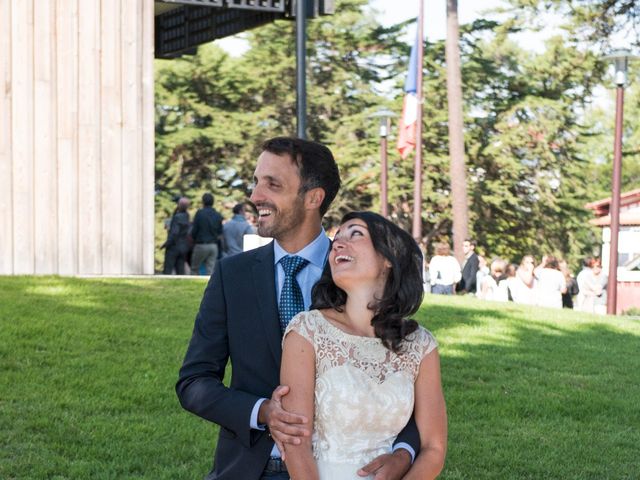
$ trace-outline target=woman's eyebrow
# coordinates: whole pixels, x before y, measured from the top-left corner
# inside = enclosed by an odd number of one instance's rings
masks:
[[[347,228],[350,229],[351,229],[355,227],[359,227],[364,228],[368,230],[368,227],[366,225],[356,224],[352,224]]]

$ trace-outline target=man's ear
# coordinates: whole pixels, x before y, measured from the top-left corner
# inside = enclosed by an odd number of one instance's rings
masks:
[[[319,187],[316,187],[306,192],[305,199],[305,206],[310,209],[319,209],[325,197],[325,190]]]

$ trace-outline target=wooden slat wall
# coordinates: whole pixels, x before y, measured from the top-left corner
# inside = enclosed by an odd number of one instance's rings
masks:
[[[33,0],[13,0],[11,7],[11,113],[12,184],[13,224],[13,256],[14,274],[35,273],[34,242],[34,197],[33,193],[34,177],[34,152],[33,109],[34,99],[33,74]]]
[[[78,126],[79,135],[82,140],[79,144],[79,176],[81,180],[78,193],[80,206],[77,219],[82,227],[83,236],[79,243],[78,262],[79,274],[89,274],[95,272],[102,272],[102,255],[95,255],[96,247],[101,245],[102,218],[100,214],[101,208],[101,144],[101,123],[99,119],[101,99],[100,78],[100,2],[79,1],[79,63],[82,67],[79,78],[78,95],[84,108],[79,109]]]
[[[154,240],[155,230],[154,213],[155,169],[155,108],[154,85],[154,71],[153,67],[154,61],[155,36],[154,23],[154,1],[146,0],[142,2],[142,57],[141,61],[142,69],[141,75],[142,83],[142,110],[141,114],[142,142],[141,156],[142,162],[142,220],[141,224],[142,232],[142,260],[143,272],[154,272],[154,253],[155,247]]]
[[[57,271],[58,266],[57,235],[57,183],[51,180],[56,178],[57,168],[55,156],[50,154],[57,149],[56,124],[56,55],[55,46],[50,40],[56,32],[55,13],[55,2],[43,2],[34,12],[34,47],[33,51],[34,65],[34,104],[33,108],[34,120],[34,204],[33,219],[35,255],[34,267],[35,273],[48,273]]]
[[[58,273],[65,275],[78,273],[78,211],[80,206],[78,200],[78,124],[78,77],[79,73],[78,60],[78,0],[57,0],[56,16],[57,26],[55,41],[57,49],[57,82],[56,95],[58,100],[57,113],[57,161],[58,207],[57,211],[58,227],[58,248],[59,262]]]
[[[0,0],[0,226],[0,274],[153,274],[154,109],[153,104],[153,0],[53,0],[46,2],[31,0]]]
[[[0,0],[0,33],[0,55],[0,221],[0,273],[13,273],[13,221],[12,168],[11,129],[12,125],[11,120],[11,40],[12,34],[11,23],[11,2],[7,0]]]

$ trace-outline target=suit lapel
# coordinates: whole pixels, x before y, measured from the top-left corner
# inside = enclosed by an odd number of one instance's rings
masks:
[[[281,362],[282,350],[282,337],[279,324],[278,315],[278,308],[276,294],[274,259],[273,242],[259,249],[256,253],[256,260],[252,268],[252,276],[261,318],[260,324],[264,331],[265,338],[268,345],[279,368]]]

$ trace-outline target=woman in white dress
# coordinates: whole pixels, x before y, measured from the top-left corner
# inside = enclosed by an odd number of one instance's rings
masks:
[[[559,268],[559,262],[554,256],[548,256],[543,267],[537,270],[536,277],[537,277],[536,288],[537,305],[552,308],[562,308],[562,295],[567,291],[566,280]]]
[[[530,255],[525,255],[522,259],[520,264],[517,270],[512,294],[513,300],[516,303],[530,305],[535,304],[535,277],[534,273],[535,263],[534,257]]]
[[[334,239],[329,257],[331,276],[324,276],[313,290],[313,310],[297,314],[287,328],[284,338],[281,383],[290,386],[290,392],[282,400],[285,409],[314,419],[312,438],[306,437],[297,445],[285,445],[286,464],[292,480],[360,480],[367,477],[358,476],[359,469],[379,455],[391,452],[394,440],[413,414],[419,431],[421,447],[404,479],[434,479],[443,468],[446,449],[447,430],[445,404],[441,386],[437,343],[431,334],[410,318],[420,307],[423,298],[421,252],[409,234],[377,214],[366,212],[355,212],[345,215]]]

